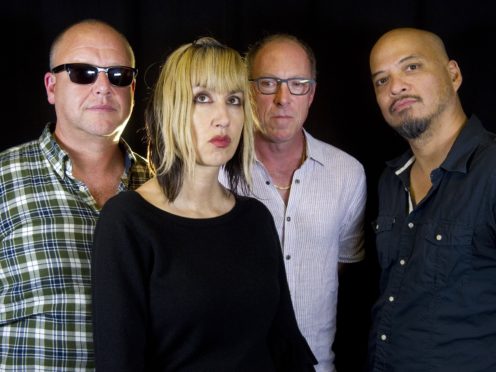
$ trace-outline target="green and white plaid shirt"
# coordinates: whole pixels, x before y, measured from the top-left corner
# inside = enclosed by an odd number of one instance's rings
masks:
[[[67,154],[58,146],[51,132],[53,125],[48,124],[39,139],[7,150],[0,154],[0,371],[85,371],[94,369],[91,309],[91,274],[90,267],[93,232],[99,213],[99,209],[86,186],[72,176],[72,164]],[[134,152],[122,140],[121,145],[126,152],[126,167],[118,191],[136,188],[150,177],[145,160]]]

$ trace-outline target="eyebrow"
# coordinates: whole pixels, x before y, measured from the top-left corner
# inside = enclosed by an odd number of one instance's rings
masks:
[[[200,92],[210,91],[209,92],[221,93],[215,89],[199,85],[195,85],[197,86],[193,86],[193,90],[197,89],[199,93]],[[228,91],[227,92],[228,95],[233,94],[238,94],[236,93],[243,94],[244,94],[244,90],[240,88],[241,89],[236,89]]]
[[[397,64],[402,64],[407,61],[413,59],[417,59],[422,57],[418,55],[409,55],[399,60]],[[383,69],[372,74],[371,77],[373,79],[378,75],[385,72]]]

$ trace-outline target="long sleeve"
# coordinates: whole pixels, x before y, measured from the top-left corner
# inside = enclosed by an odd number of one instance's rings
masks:
[[[278,364],[278,371],[312,371],[313,356],[297,326],[287,285],[279,242],[270,212],[259,202],[253,199],[240,199],[228,214],[208,219],[192,219],[170,215],[145,202],[137,193],[120,193],[105,205],[96,228],[93,261],[94,335],[97,371],[109,372],[182,370],[186,371],[227,370],[273,371],[273,359]]]
[[[96,367],[98,371],[110,372],[114,371],[123,372],[129,371],[135,372],[144,370],[145,363],[147,320],[146,281],[142,242],[137,239],[135,232],[140,228],[132,225],[126,216],[126,206],[122,205],[122,200],[110,200],[103,209],[95,231],[94,248],[92,260],[93,298],[93,316],[95,351]]]

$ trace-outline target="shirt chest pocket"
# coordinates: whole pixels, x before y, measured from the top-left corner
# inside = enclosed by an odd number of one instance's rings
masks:
[[[432,273],[437,273],[437,279],[441,284],[449,281],[449,278],[460,278],[470,268],[472,252],[472,243],[474,232],[470,227],[452,224],[438,224],[436,225],[427,225],[424,230],[425,250],[421,253],[425,256],[423,260],[426,264],[426,269],[431,270]]]
[[[396,221],[395,217],[391,216],[379,216],[376,221],[373,222],[373,227],[376,237],[376,245],[378,260],[382,269],[385,269],[397,260],[398,254],[396,241],[393,231]]]

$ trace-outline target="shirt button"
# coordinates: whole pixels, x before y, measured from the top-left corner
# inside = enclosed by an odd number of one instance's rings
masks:
[[[406,261],[403,259],[400,260],[400,265],[403,266],[405,265]]]
[[[300,182],[299,178],[298,180],[297,178],[295,181],[296,184],[299,184]]]
[[[289,223],[291,221],[291,217],[288,216],[286,219]]]
[[[83,186],[79,186],[79,191],[81,192],[85,192],[85,187]]]
[[[291,258],[291,256],[290,255],[286,255],[285,259],[286,257],[286,260],[290,260]]]
[[[384,334],[383,333],[380,337],[382,341],[386,341],[387,340],[387,336]]]
[[[389,299],[389,302],[393,302],[394,300],[394,296],[391,296],[387,299]]]
[[[442,241],[442,235],[441,234],[437,234],[436,236],[436,240],[440,241],[441,239]]]
[[[265,181],[266,185],[270,185],[270,181],[266,181],[266,183]]]
[[[376,224],[375,229],[378,230],[379,228],[379,224]]]
[[[409,221],[408,226],[411,230],[414,226],[414,223],[410,222]]]

